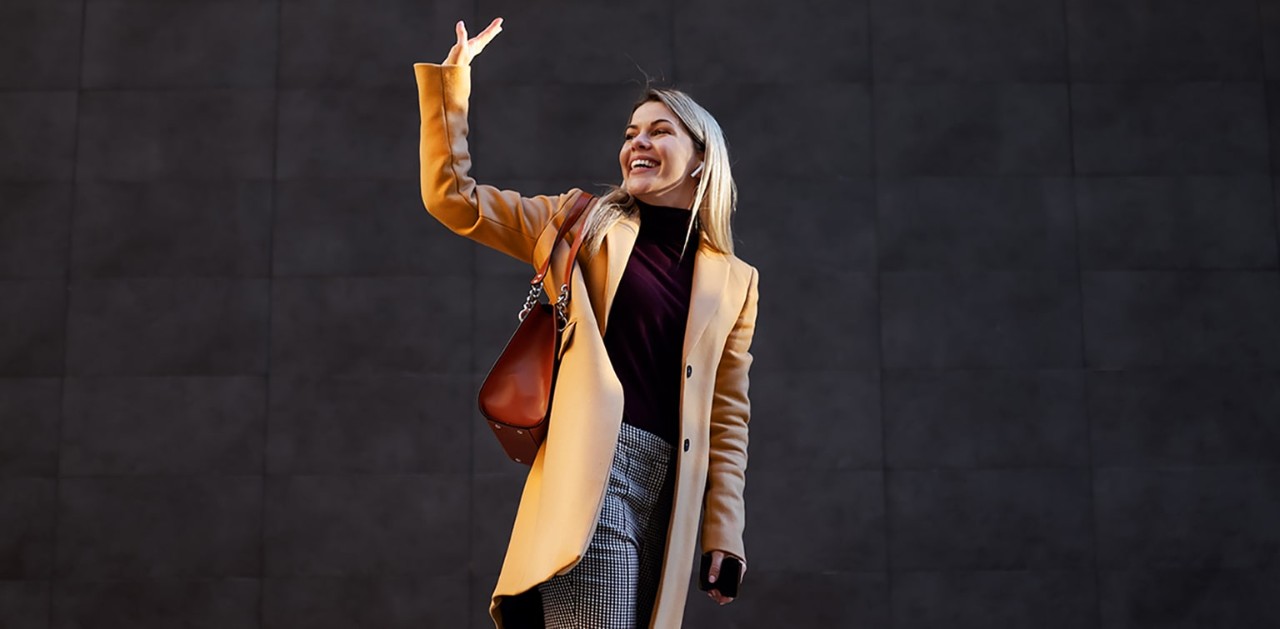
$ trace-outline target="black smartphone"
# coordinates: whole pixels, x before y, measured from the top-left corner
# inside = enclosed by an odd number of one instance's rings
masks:
[[[701,591],[718,590],[724,597],[737,598],[741,574],[741,562],[735,557],[726,555],[722,561],[719,575],[716,582],[712,583],[708,582],[711,563],[711,553],[702,554],[699,581],[699,587]]]

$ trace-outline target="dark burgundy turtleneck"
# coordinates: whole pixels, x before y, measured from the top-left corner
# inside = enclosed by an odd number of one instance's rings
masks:
[[[611,362],[624,390],[624,421],[656,435],[673,444],[678,440],[683,341],[687,321],[698,238],[695,232],[682,259],[681,254],[691,214],[690,210],[648,205],[637,201],[640,219],[640,231],[611,306],[604,342]]]

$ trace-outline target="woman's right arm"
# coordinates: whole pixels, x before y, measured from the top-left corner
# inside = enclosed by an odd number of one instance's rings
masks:
[[[474,44],[483,38],[481,49],[500,29],[500,21],[496,21],[475,39],[467,40],[460,22],[458,27],[459,41],[444,64],[420,63],[414,65],[421,112],[421,139],[420,150],[422,199],[427,210],[451,230],[531,264],[534,245],[540,233],[568,203],[577,191],[555,196],[524,197],[516,192],[478,184],[469,174],[471,162],[468,147],[468,107],[470,92],[470,59],[478,50],[467,50],[466,44]]]

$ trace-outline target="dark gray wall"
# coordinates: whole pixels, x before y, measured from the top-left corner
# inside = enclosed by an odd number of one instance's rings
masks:
[[[449,234],[422,210],[416,186],[417,113],[411,63],[444,58],[454,20],[506,16],[507,28],[474,68],[475,174],[532,194],[615,180],[617,138],[642,70],[685,86],[717,114],[731,139],[741,191],[740,254],[762,270],[749,502],[750,569],[741,601],[721,610],[695,595],[688,606],[689,627],[1104,628],[1280,627],[1280,290],[1276,190],[1280,167],[1280,0],[838,0],[805,3],[702,1],[660,3],[504,0],[243,0],[219,2],[4,0],[0,19],[0,627],[27,628],[481,627],[524,469],[505,460],[472,409],[474,386],[512,327],[527,269]]]

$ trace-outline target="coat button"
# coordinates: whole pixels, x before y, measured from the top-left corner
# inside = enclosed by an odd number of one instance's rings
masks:
[[[689,439],[685,439],[683,443],[683,448],[685,452],[688,452],[690,448],[690,443]]]
[[[686,377],[689,378],[692,376],[692,371],[693,373],[692,367],[690,364],[686,369]]]

